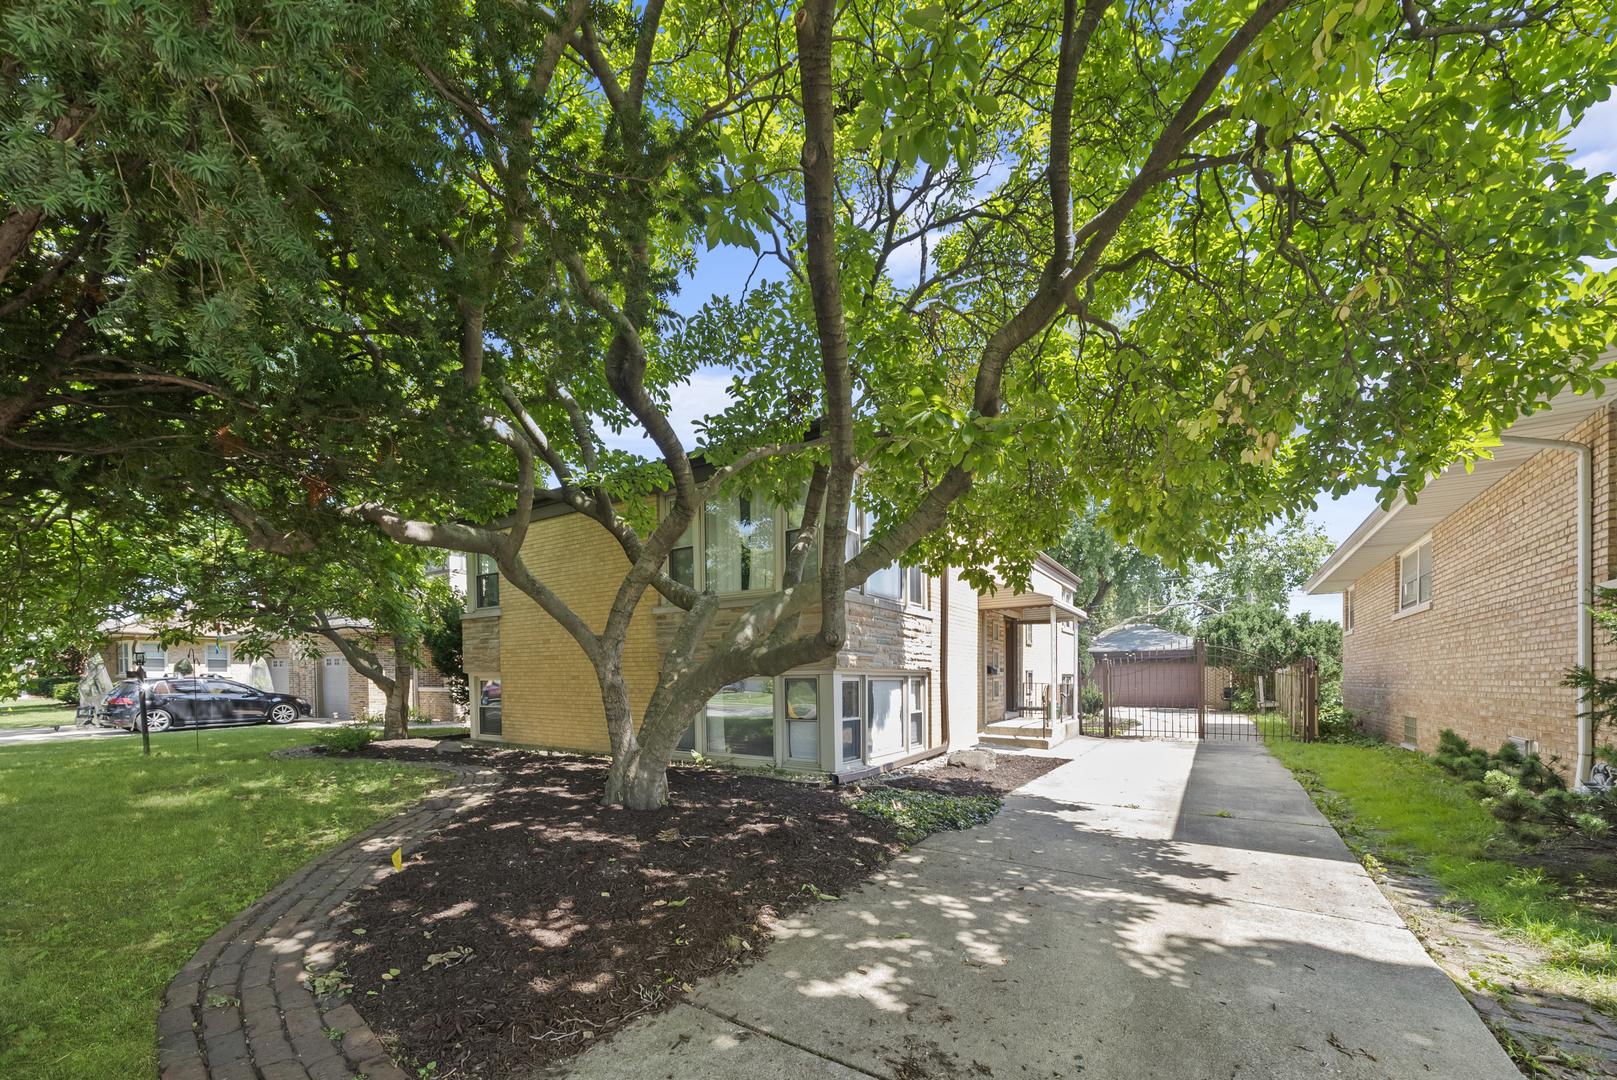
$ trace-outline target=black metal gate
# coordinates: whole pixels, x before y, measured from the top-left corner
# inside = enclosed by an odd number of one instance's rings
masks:
[[[1082,728],[1085,735],[1185,740],[1286,738],[1312,742],[1318,733],[1318,663],[1312,656],[1284,666],[1260,655],[1195,640],[1193,648],[1144,651],[1101,657],[1084,684],[1100,691],[1083,694],[1085,710]]]

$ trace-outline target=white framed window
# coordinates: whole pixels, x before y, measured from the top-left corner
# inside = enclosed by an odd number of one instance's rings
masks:
[[[1352,633],[1354,621],[1354,610],[1355,592],[1354,587],[1350,586],[1343,592],[1343,631],[1344,635]]]
[[[820,759],[820,681],[818,677],[784,677],[784,700],[787,758],[796,761],[818,763]]]
[[[500,576],[496,559],[487,555],[469,556],[469,562],[474,573],[469,598],[471,610],[495,609],[500,606],[499,592]]]
[[[475,693],[472,704],[479,737],[503,738],[502,709],[502,691],[500,679],[474,678]]]
[[[165,671],[167,662],[166,651],[160,641],[149,641],[139,642],[136,648],[144,657],[144,665],[149,674],[157,674]]]
[[[1024,646],[1029,647],[1034,646],[1034,625],[1031,621],[1023,624],[1023,630]]]
[[[670,552],[665,568],[670,577],[688,587],[730,595],[772,591],[780,586],[787,556],[795,542],[803,520],[803,505],[779,506],[760,493],[743,492],[709,502],[687,527]],[[902,567],[896,562],[873,573],[859,591],[925,610],[930,610],[930,580],[922,567]],[[851,507],[846,543],[846,558],[851,559],[863,549],[869,521],[864,509]],[[819,573],[820,550],[818,544],[805,561],[800,579],[810,579]],[[664,515],[672,507],[671,498],[663,502]]]
[[[1410,613],[1430,604],[1432,593],[1433,567],[1432,537],[1427,536],[1399,555],[1399,592],[1398,613]]]
[[[205,653],[205,664],[207,671],[229,671],[230,661],[229,645],[220,644],[206,646]]]

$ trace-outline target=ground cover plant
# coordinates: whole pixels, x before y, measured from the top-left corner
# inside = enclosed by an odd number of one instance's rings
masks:
[[[484,1077],[529,1076],[539,1063],[578,1052],[635,1017],[671,1006],[695,979],[720,974],[754,955],[769,938],[768,920],[817,903],[839,903],[847,891],[903,850],[896,828],[858,814],[830,789],[813,784],[695,766],[671,767],[669,805],[651,812],[600,805],[607,759],[472,747],[454,755],[454,761],[485,763],[505,774],[508,782],[479,809],[466,813],[421,845],[402,872],[355,896],[350,935],[327,986],[340,987],[391,1051],[415,1069],[436,1061],[439,1074],[455,1070]],[[419,743],[373,745],[360,753],[406,759],[438,758],[438,753]]]
[[[1458,779],[1424,755],[1368,740],[1343,745],[1273,740],[1269,751],[1290,768],[1328,819],[1370,869],[1405,868],[1431,877],[1487,922],[1546,948],[1551,959],[1532,976],[1544,988],[1578,995],[1607,1010],[1617,1009],[1617,871],[1616,848],[1575,835],[1531,846],[1520,843]]]
[[[848,803],[865,816],[887,822],[899,830],[900,839],[911,842],[937,831],[968,829],[991,820],[1003,804],[998,795],[948,795],[935,792],[877,785],[860,790],[848,798]]]
[[[0,748],[0,1040],[0,1074],[11,1080],[122,1080],[156,1075],[156,1017],[166,983],[210,934],[311,858],[445,783],[442,773],[385,761],[270,759],[269,751],[309,741],[311,732],[258,729],[153,735],[153,756],[142,757],[140,739],[115,737]]]
[[[0,701],[0,730],[29,727],[71,725],[75,722],[76,711],[74,707],[57,701],[34,698]]]

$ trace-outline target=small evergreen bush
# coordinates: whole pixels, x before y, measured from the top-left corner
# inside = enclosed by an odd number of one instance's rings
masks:
[[[79,699],[79,685],[77,681],[61,681],[55,683],[52,688],[51,696],[66,704],[77,704]]]
[[[1081,712],[1087,715],[1100,713],[1104,706],[1104,694],[1099,687],[1091,684],[1082,686],[1080,693]]]
[[[1534,843],[1574,830],[1596,838],[1607,836],[1617,824],[1617,791],[1595,794],[1582,794],[1568,790],[1563,776],[1553,767],[1558,758],[1546,763],[1536,754],[1524,754],[1508,740],[1495,755],[1472,745],[1447,728],[1441,732],[1434,762],[1466,782],[1467,789],[1518,838]]]

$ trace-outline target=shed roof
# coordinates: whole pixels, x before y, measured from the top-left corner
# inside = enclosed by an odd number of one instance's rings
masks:
[[[1149,625],[1143,625],[1124,628],[1097,639],[1086,650],[1092,654],[1113,654],[1193,650],[1195,646],[1194,638]]]

